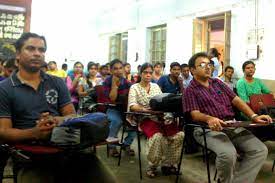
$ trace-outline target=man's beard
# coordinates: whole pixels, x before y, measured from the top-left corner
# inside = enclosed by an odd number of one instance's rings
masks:
[[[40,71],[40,66],[38,67],[30,66],[26,64],[20,63],[20,65],[23,69],[29,73],[38,73],[36,72]]]

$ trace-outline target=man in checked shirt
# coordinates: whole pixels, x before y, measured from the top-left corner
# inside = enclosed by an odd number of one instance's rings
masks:
[[[216,166],[220,182],[229,183],[251,183],[255,181],[256,177],[262,166],[266,158],[268,152],[266,146],[249,131],[242,127],[225,129],[224,131],[223,128],[226,124],[224,120],[234,119],[233,105],[234,106],[250,118],[254,123],[269,123],[273,120],[267,115],[257,115],[229,88],[221,81],[215,78],[211,78],[211,65],[206,53],[197,53],[190,58],[189,65],[194,78],[186,89],[183,101],[184,111],[190,113],[193,121],[207,123],[210,129],[207,130],[206,137],[208,149],[216,153]],[[201,128],[194,129],[194,136],[197,142],[203,145],[203,137]],[[242,160],[240,166],[236,167],[237,151],[243,153]]]

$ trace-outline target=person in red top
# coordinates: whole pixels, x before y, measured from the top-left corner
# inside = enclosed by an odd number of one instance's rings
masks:
[[[220,182],[233,183],[254,182],[266,158],[268,152],[266,146],[249,131],[241,127],[237,128],[224,128],[226,125],[225,120],[234,119],[233,105],[249,117],[254,123],[269,123],[273,120],[267,115],[263,115],[259,116],[252,111],[247,104],[238,97],[228,86],[218,79],[214,78],[211,78],[211,63],[206,53],[197,53],[190,58],[189,62],[189,66],[194,77],[190,84],[185,91],[185,94],[183,99],[184,111],[191,114],[191,117],[194,122],[199,122],[206,123],[211,129],[207,130],[206,137],[208,149],[216,153],[216,166]],[[203,145],[203,137],[201,127],[194,130],[194,136],[197,142]],[[241,151],[243,154],[241,165],[237,168],[236,166],[237,152]]]

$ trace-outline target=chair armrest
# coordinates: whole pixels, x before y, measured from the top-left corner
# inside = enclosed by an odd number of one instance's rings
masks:
[[[200,122],[191,122],[183,124],[186,126],[198,127],[206,129],[209,129],[209,127],[206,123]]]
[[[147,116],[151,116],[151,114],[150,113],[146,113],[141,111],[136,111],[138,112],[123,112],[126,114],[139,115]]]
[[[106,102],[104,103],[96,103],[96,105],[106,106],[113,107],[117,106],[117,104],[112,103],[108,103]]]

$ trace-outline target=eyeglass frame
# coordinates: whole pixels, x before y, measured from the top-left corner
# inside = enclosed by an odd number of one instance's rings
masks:
[[[198,67],[205,69],[206,67],[210,68],[215,66],[210,62],[202,62],[198,65],[195,66]]]

